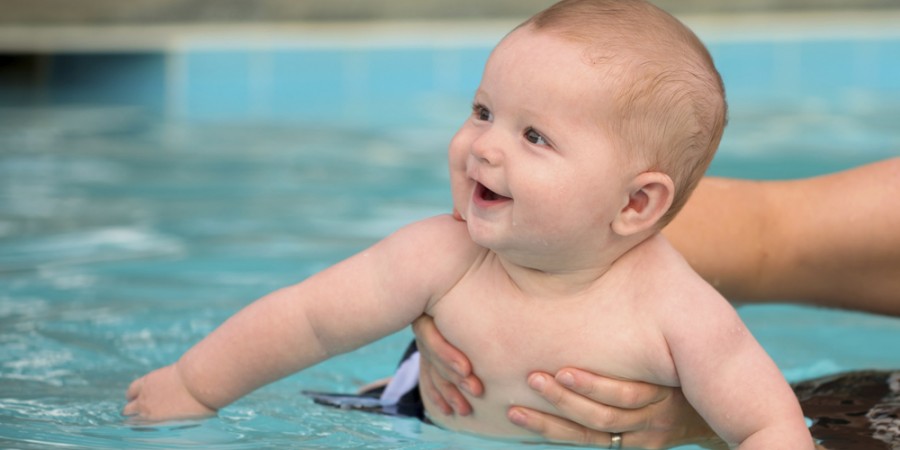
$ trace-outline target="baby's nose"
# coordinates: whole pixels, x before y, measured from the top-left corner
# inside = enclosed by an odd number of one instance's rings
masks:
[[[499,164],[503,158],[503,153],[502,140],[496,132],[487,131],[480,136],[471,144],[470,154],[483,163],[491,165]]]

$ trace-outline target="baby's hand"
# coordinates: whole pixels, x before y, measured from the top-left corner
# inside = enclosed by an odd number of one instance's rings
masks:
[[[177,419],[195,418],[215,415],[216,411],[199,402],[194,397],[185,386],[179,374],[177,366],[173,364],[153,371],[134,381],[127,390],[126,396],[128,402],[123,410],[123,415],[130,416],[142,421],[161,421]]]

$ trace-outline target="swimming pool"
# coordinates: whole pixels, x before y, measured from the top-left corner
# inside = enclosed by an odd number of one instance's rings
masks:
[[[222,411],[219,418],[154,427],[130,427],[119,415],[126,386],[134,377],[173,360],[242,305],[278,287],[294,282],[364,247],[409,221],[448,211],[445,145],[465,114],[489,48],[509,26],[484,25],[457,40],[453,28],[414,32],[435,37],[408,41],[402,31],[371,40],[364,32],[276,33],[258,37],[218,35],[186,39],[163,52],[57,55],[41,100],[28,105],[9,99],[0,119],[0,446],[14,448],[508,448],[512,445],[453,434],[414,421],[327,409],[297,394],[302,389],[353,391],[358,385],[389,374],[410,335],[408,330],[264,388]],[[732,109],[731,124],[710,173],[756,179],[814,175],[900,154],[900,36],[889,28],[745,34],[698,22],[725,77]],[[791,381],[854,369],[900,367],[900,319],[785,305],[740,307],[744,319]]]

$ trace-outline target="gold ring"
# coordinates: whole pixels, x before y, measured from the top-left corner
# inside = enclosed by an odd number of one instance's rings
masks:
[[[621,449],[622,447],[622,434],[620,433],[611,433],[610,436],[611,441],[609,447],[607,448],[612,449]]]

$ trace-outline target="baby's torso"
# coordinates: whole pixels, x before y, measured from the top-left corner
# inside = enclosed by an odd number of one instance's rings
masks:
[[[425,399],[431,420],[446,428],[499,437],[526,439],[534,436],[510,423],[506,417],[507,408],[513,404],[553,412],[552,406],[534,393],[526,384],[527,376],[534,371],[553,373],[563,367],[576,367],[607,376],[677,386],[677,377],[671,357],[652,305],[655,300],[646,298],[648,280],[639,279],[605,283],[601,287],[566,298],[525,298],[503,271],[495,255],[486,254],[485,259],[468,273],[450,292],[436,303],[430,312],[443,335],[469,357],[476,374],[484,384],[485,392],[482,398],[467,397],[475,412],[469,416],[444,416]]]

